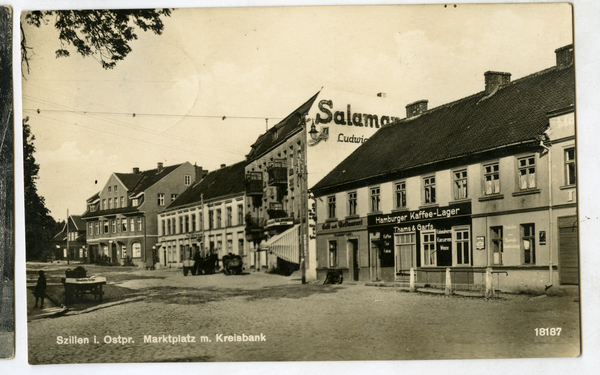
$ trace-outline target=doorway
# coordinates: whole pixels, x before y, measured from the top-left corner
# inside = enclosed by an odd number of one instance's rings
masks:
[[[359,274],[360,270],[359,253],[358,244],[358,240],[356,239],[349,239],[348,244],[350,251],[352,255],[351,260],[352,258],[352,268],[351,266],[352,273],[351,278],[352,276],[353,281],[359,281],[360,277]]]

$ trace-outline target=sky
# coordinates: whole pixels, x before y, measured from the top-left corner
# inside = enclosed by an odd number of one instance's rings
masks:
[[[23,24],[28,43],[32,48],[30,72],[22,74],[23,116],[28,117],[35,139],[36,159],[40,166],[38,189],[55,219],[64,219],[68,208],[70,215],[85,212],[85,200],[101,190],[112,172],[130,172],[134,166],[144,170],[156,168],[157,162],[172,165],[187,161],[211,170],[243,160],[258,136],[287,115],[324,87],[371,95],[383,92],[405,113],[404,105],[425,98],[432,108],[484,90],[484,73],[489,70],[511,72],[513,80],[555,65],[555,49],[572,43],[571,7],[565,4],[461,5],[406,6],[283,7],[176,9],[164,22],[164,34],[138,32],[138,39],[131,43],[132,52],[112,70],[104,70],[96,59],[80,57],[69,45],[71,57],[56,59],[54,51],[61,47],[51,19],[39,29]]]

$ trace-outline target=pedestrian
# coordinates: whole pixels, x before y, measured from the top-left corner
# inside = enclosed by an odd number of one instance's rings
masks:
[[[35,302],[34,308],[38,308],[38,299],[41,299],[40,309],[44,307],[44,300],[46,293],[46,280],[45,275],[43,270],[39,270],[39,277],[36,285],[34,291],[34,295],[36,299]]]

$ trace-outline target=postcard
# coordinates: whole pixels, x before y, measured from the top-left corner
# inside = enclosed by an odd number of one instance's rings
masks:
[[[543,4],[342,6],[23,11],[20,16],[23,43],[22,80],[28,364],[208,362],[371,361],[579,357],[581,352],[578,174],[573,7],[566,3]]]

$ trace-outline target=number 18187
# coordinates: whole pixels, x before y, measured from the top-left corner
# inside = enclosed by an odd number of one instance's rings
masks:
[[[560,335],[562,328],[558,327],[556,328],[535,328],[536,336],[560,336]]]

